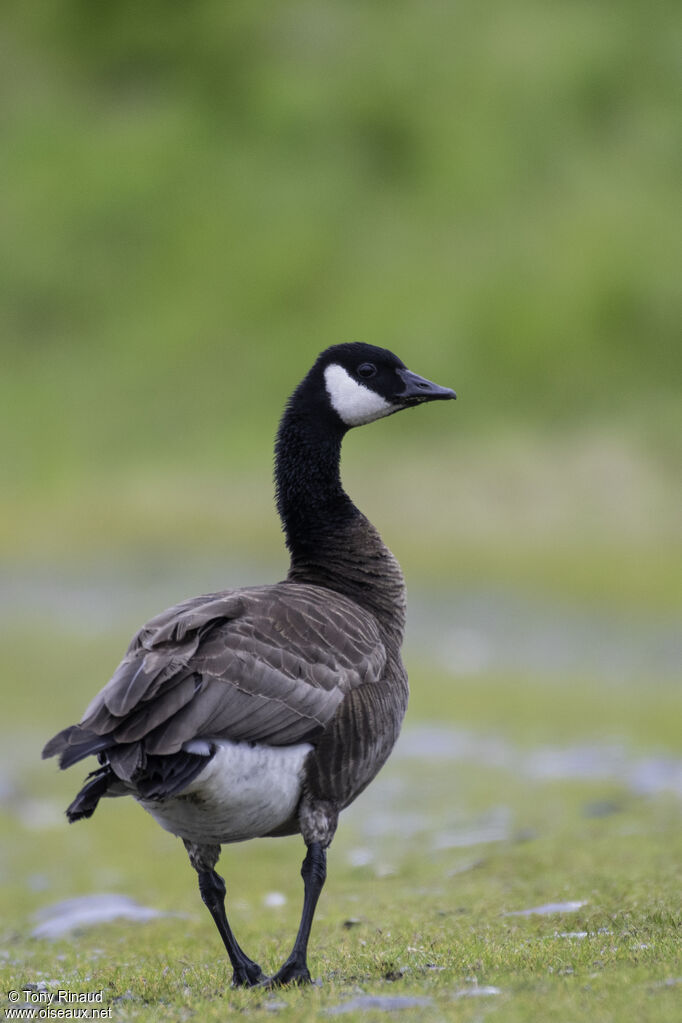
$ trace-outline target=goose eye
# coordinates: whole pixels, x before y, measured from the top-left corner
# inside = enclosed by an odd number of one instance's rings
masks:
[[[376,374],[377,370],[376,366],[371,363],[362,363],[357,369],[357,374],[361,377],[366,379],[372,377]]]

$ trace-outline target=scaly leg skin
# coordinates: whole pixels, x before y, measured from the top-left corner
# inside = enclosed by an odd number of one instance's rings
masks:
[[[326,878],[326,849],[318,842],[312,842],[307,849],[307,853],[302,866],[301,873],[304,883],[304,902],[299,928],[291,954],[277,973],[272,977],[264,981],[264,986],[269,988],[282,986],[292,983],[303,984],[312,982],[307,963],[307,948],[315,909]]]
[[[199,887],[202,899],[210,912],[226,948],[233,970],[232,986],[237,987],[250,987],[261,983],[266,979],[259,965],[251,960],[240,947],[233,934],[227,920],[224,903],[226,890],[224,880],[212,869],[198,870]]]

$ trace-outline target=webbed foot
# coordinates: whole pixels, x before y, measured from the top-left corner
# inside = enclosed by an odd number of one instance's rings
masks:
[[[291,984],[303,985],[312,983],[312,979],[305,961],[290,957],[283,965],[277,973],[269,978],[265,979],[262,986],[270,989],[285,986]]]
[[[261,969],[259,965],[250,960],[246,960],[233,969],[232,987],[253,987],[264,983],[268,979]]]

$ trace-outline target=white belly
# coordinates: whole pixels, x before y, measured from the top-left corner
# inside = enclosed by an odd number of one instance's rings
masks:
[[[168,831],[197,844],[223,844],[263,836],[285,824],[293,815],[301,795],[303,764],[312,747],[306,743],[285,747],[276,747],[219,741],[217,751],[202,772],[179,795],[160,801],[139,799],[142,806]]]

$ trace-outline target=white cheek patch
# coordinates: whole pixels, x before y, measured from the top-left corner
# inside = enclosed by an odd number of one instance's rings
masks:
[[[396,410],[397,406],[391,404],[371,389],[354,380],[344,368],[337,364],[331,364],[324,371],[326,387],[332,406],[346,426],[355,426],[365,424],[388,415]]]

